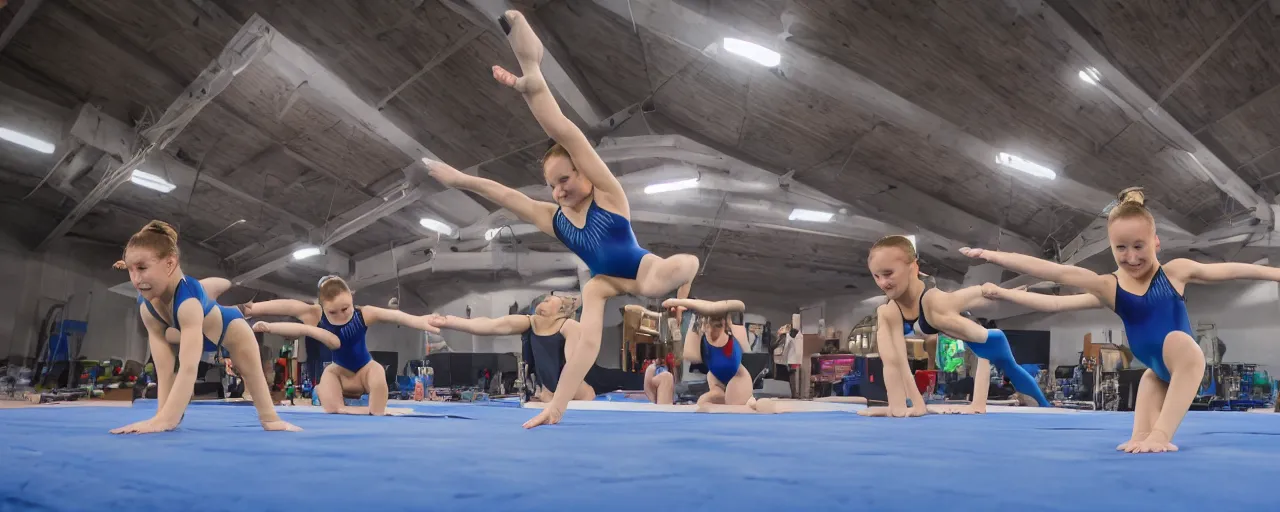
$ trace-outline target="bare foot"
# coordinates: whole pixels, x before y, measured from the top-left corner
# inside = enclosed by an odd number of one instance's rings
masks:
[[[1123,443],[1116,447],[1116,451],[1123,451],[1128,452],[1134,447],[1146,439],[1147,435],[1145,434],[1137,434],[1129,440]]]
[[[1144,439],[1130,445],[1125,451],[1128,453],[1153,453],[1174,452],[1178,451],[1178,447],[1170,442],[1167,437],[1157,432],[1153,432]]]
[[[515,10],[508,10],[503,14],[511,28],[508,38],[514,53],[522,68],[526,70],[539,65],[544,55],[544,47],[523,14]]]
[[[919,417],[928,414],[927,406],[922,403],[918,405],[914,405],[907,410],[906,417]]]
[[[301,428],[281,420],[272,421],[262,422],[263,430],[270,431],[280,431],[299,432],[303,430]]]
[[[871,407],[858,411],[859,416],[874,417],[901,417],[905,416],[907,409],[904,407],[898,408],[896,413],[893,407]]]

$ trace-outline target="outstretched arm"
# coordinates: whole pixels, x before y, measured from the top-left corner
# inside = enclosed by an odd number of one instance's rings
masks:
[[[1228,262],[1224,263],[1202,263],[1188,259],[1180,258],[1168,262],[1165,267],[1171,278],[1183,281],[1203,284],[1215,282],[1235,280],[1253,280],[1280,281],[1280,268],[1255,264]]]
[[[157,395],[158,403],[157,416],[161,415],[169,393],[172,388],[175,374],[174,368],[176,358],[172,346],[167,338],[171,330],[173,337],[172,344],[181,341],[177,329],[166,328],[146,311],[144,306],[140,306],[143,322],[147,332],[149,345],[157,378]]]
[[[194,392],[194,384],[197,377],[199,360],[203,350],[203,327],[204,315],[199,300],[187,299],[178,307],[178,320],[181,340],[178,353],[178,371],[166,399],[156,417],[158,430],[170,430],[177,427],[188,406]],[[161,371],[157,365],[157,372]]]
[[[522,333],[531,328],[531,321],[528,315],[509,315],[498,318],[479,317],[475,318],[462,318],[450,315],[451,316],[436,316],[428,321],[437,329],[446,329],[469,333],[475,335],[513,335]]]
[[[967,256],[984,260],[1020,273],[1033,275],[1038,278],[1084,289],[1090,293],[1110,301],[1110,293],[1114,290],[1115,281],[1108,277],[1102,276],[1088,269],[1070,265],[1065,265],[1034,257],[1015,253],[980,249],[962,248],[961,252]]]
[[[557,207],[554,204],[535,200],[520,192],[491,180],[466,174],[442,162],[424,160],[429,170],[429,174],[446,186],[465,190],[478,194],[512,212],[523,221],[533,224],[541,231],[554,236],[552,221]]]
[[[705,316],[720,316],[732,313],[745,311],[745,306],[743,302],[739,300],[708,301],[699,299],[668,299],[663,302],[663,307],[668,309],[682,307],[693,311],[698,314]]]
[[[362,306],[361,310],[364,316],[366,323],[370,325],[383,322],[394,323],[403,326],[437,334],[439,333],[439,328],[431,324],[430,320],[438,316],[433,314],[416,316],[397,310],[386,309],[373,306]]]
[[[1021,305],[1037,311],[1046,312],[1061,312],[1102,308],[1103,304],[1097,296],[1090,294],[1078,294],[1063,296],[1040,294],[1026,291],[1022,288],[1012,289],[1004,289],[992,283],[985,283],[982,287],[983,296],[989,299],[1006,301]]]
[[[227,291],[232,287],[232,283],[227,278],[207,278],[199,280],[199,282],[209,299],[216,301],[218,297]]]
[[[614,204],[629,213],[621,184],[598,155],[587,136],[563,114],[541,72],[540,65],[544,52],[544,47],[528,22],[520,12],[511,10],[504,15],[511,28],[508,38],[519,63],[523,76],[518,77],[499,66],[494,66],[494,77],[500,82],[521,92],[533,115],[547,134],[568,151],[575,168],[595,186],[596,193],[608,196],[610,200],[622,202]]]
[[[315,305],[293,299],[279,299],[262,302],[249,302],[242,305],[245,317],[274,316],[290,316],[300,319],[308,319],[318,313]]]
[[[313,326],[291,322],[257,322],[252,326],[255,332],[275,334],[287,338],[310,337],[322,343],[331,350],[338,350],[341,346],[340,338],[332,332]]]

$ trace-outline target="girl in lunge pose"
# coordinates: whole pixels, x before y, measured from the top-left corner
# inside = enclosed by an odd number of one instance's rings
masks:
[[[263,429],[297,431],[301,429],[280,419],[272,404],[268,386],[260,364],[258,345],[249,325],[237,309],[218,305],[207,296],[200,282],[182,273],[176,232],[165,222],[152,221],[130,238],[122,261],[115,266],[128,269],[131,282],[139,293],[138,308],[146,330],[158,380],[158,406],[155,417],[112,430],[112,433],[151,433],[173,430],[179,425],[192,397],[199,359],[206,346],[226,346],[232,359],[242,370],[246,386],[254,398],[254,403]],[[175,352],[166,338],[166,331],[170,326],[178,330],[177,371],[175,375]]]
[[[1162,265],[1156,256],[1161,244],[1156,232],[1154,218],[1144,205],[1145,199],[1140,188],[1131,188],[1120,192],[1120,202],[1108,213],[1108,237],[1118,270],[1105,276],[1080,267],[1064,265],[1025,255],[964,247],[963,254],[1043,279],[1084,289],[1096,303],[1094,307],[1107,306],[1122,319],[1133,355],[1148,367],[1140,382],[1131,439],[1116,448],[1121,451],[1140,453],[1175,451],[1179,449],[1171,441],[1195,397],[1204,373],[1204,355],[1194,338],[1183,294],[1186,284],[1245,279],[1280,281],[1280,270],[1272,267],[1240,263],[1203,264],[1189,259],[1176,259]]]
[[[536,201],[514,190],[492,181],[464,174],[443,163],[424,160],[433,176],[445,185],[475,192],[512,211],[523,220],[556,237],[587,264],[593,276],[582,288],[583,304],[580,335],[567,341],[570,358],[566,363],[552,402],[537,416],[524,424],[526,428],[559,422],[566,408],[598,354],[606,299],[623,293],[658,298],[677,290],[677,298],[686,298],[699,265],[696,256],[681,254],[663,258],[640,248],[631,227],[629,203],[624,189],[599,156],[586,136],[560,110],[540,70],[544,48],[523,15],[516,11],[507,11],[501,21],[509,31],[509,39],[524,76],[517,76],[499,66],[492,68],[495,79],[521,93],[543,130],[556,142],[543,158],[544,176],[557,204]]]
[[[912,377],[906,355],[905,334],[917,333],[931,335],[941,332],[963,341],[979,358],[975,376],[989,375],[989,364],[993,364],[1008,376],[1017,391],[1030,396],[1043,408],[1049,405],[1035,379],[1015,361],[1004,333],[998,329],[987,329],[962,314],[968,310],[984,306],[990,302],[982,296],[982,287],[975,286],[951,292],[927,288],[921,278],[914,244],[907,237],[894,235],[882,238],[872,246],[868,264],[877,284],[890,300],[876,309],[880,336],[877,344],[884,366],[884,381],[889,406],[865,409],[858,414],[873,416],[918,416],[928,413],[924,401]],[[960,409],[960,413],[985,413],[988,386],[975,384],[971,406]],[[912,401],[909,409],[906,403],[908,397]]]

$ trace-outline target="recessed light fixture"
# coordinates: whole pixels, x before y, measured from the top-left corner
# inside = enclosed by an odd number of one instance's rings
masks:
[[[420,225],[427,229],[446,235],[452,235],[453,228],[441,221],[430,218],[422,218],[420,221]]]
[[[167,193],[172,191],[177,187],[174,184],[158,176],[142,171],[135,169],[132,173],[130,181],[135,184],[143,187],[163,193]]]
[[[19,132],[4,128],[0,128],[0,139],[2,139],[16,144],[21,145],[41,153],[50,154],[54,153],[55,147],[53,144]]]
[[[774,67],[780,64],[781,57],[779,53],[754,43],[734,38],[724,38],[723,45],[726,50],[732,53],[745,57],[766,67]]]
[[[1024,159],[1020,157],[1002,152],[996,158],[996,163],[1039,177],[1049,179],[1056,179],[1056,173],[1052,170],[1046,167]]]
[[[696,187],[698,183],[698,179],[688,179],[679,181],[660,183],[646,186],[644,190],[645,194],[654,194],[682,190]]]
[[[295,251],[292,255],[295,260],[302,260],[322,254],[323,250],[317,247],[307,247]]]
[[[1095,85],[1100,81],[1102,77],[1099,71],[1093,67],[1086,67],[1078,73],[1079,78],[1089,84]]]
[[[830,222],[834,215],[833,213],[795,208],[791,213],[788,220],[795,220],[815,222]]]

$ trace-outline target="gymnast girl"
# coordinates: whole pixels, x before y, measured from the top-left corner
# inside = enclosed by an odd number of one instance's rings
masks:
[[[1064,265],[1025,255],[964,247],[962,253],[1015,271],[1084,290],[1096,302],[1093,307],[1109,307],[1122,319],[1133,355],[1148,367],[1140,382],[1131,438],[1116,448],[1129,453],[1154,453],[1178,450],[1172,440],[1199,388],[1204,371],[1204,355],[1194,338],[1183,294],[1187,283],[1203,283],[1243,279],[1280,281],[1280,270],[1268,266],[1240,263],[1203,264],[1189,259],[1175,259],[1161,265],[1157,256],[1160,246],[1154,218],[1144,205],[1145,197],[1141,188],[1129,188],[1120,193],[1119,202],[1108,214],[1108,237],[1118,270],[1104,276],[1082,267]]]
[[[273,316],[290,316],[300,321],[301,325],[286,323],[259,323],[260,332],[271,332],[286,336],[310,336],[332,349],[333,363],[326,367],[314,389],[324,411],[331,414],[370,415],[378,416],[387,415],[388,389],[385,371],[381,364],[373,360],[365,342],[368,326],[384,322],[435,333],[440,331],[428,322],[434,315],[415,316],[399,311],[370,306],[355,306],[353,294],[346,282],[339,277],[330,275],[320,279],[318,283],[318,302],[313,304],[291,299],[283,299],[243,304],[245,315],[250,317]],[[359,396],[369,394],[369,406],[345,406],[344,395]],[[320,336],[323,331],[334,336]]]
[[[454,316],[437,316],[431,320],[432,325],[440,329],[446,329],[484,336],[522,335],[522,359],[529,368],[529,375],[536,381],[538,390],[534,395],[535,400],[550,404],[559,387],[563,367],[572,356],[571,349],[566,340],[576,337],[581,327],[573,317],[577,309],[577,301],[572,297],[550,294],[539,296],[532,301],[528,315],[509,315],[498,318],[462,318]],[[593,401],[598,394],[622,390],[644,389],[646,395],[653,404],[674,404],[674,382],[670,373],[658,373],[655,364],[647,368],[642,383],[639,375],[614,369],[608,369],[593,364],[572,396],[573,400]]]
[[[882,335],[877,345],[884,364],[884,381],[889,406],[865,409],[858,414],[869,416],[920,416],[928,412],[923,398],[912,377],[906,355],[905,335],[917,332],[926,336],[941,333],[963,341],[979,358],[975,376],[989,375],[989,365],[993,364],[1008,376],[1017,391],[1031,397],[1042,407],[1050,406],[1034,377],[1015,361],[1006,337],[1000,329],[987,329],[964,315],[966,311],[987,305],[990,301],[982,296],[982,287],[974,286],[951,292],[927,288],[921,279],[916,251],[912,241],[904,236],[892,235],[878,240],[871,249],[868,264],[878,286],[889,300],[877,308],[878,332]],[[970,405],[955,412],[966,414],[985,413],[988,386],[976,385]],[[907,407],[906,398],[911,399],[911,408]]]
[[[662,258],[640,247],[631,228],[629,202],[622,186],[596,152],[587,137],[562,113],[540,70],[544,47],[523,15],[516,11],[507,11],[501,19],[523,73],[519,77],[497,65],[492,68],[495,79],[521,93],[537,121],[555,143],[542,159],[544,176],[557,204],[536,201],[516,191],[492,181],[464,174],[443,163],[425,160],[432,175],[444,185],[474,192],[510,210],[545,233],[555,236],[586,263],[593,276],[583,287],[583,308],[580,333],[569,341],[572,357],[565,363],[556,393],[552,402],[537,416],[524,424],[526,428],[558,423],[598,353],[602,333],[605,301],[610,297],[626,294],[658,298],[677,290],[677,298],[686,298],[699,265],[696,255],[681,254]]]
[[[145,326],[158,380],[157,398],[159,403],[155,417],[112,430],[111,433],[151,433],[173,430],[180,424],[193,393],[199,359],[206,343],[219,348],[226,346],[232,359],[241,367],[246,386],[254,398],[254,404],[263,428],[270,431],[298,431],[302,429],[280,419],[272,404],[268,385],[261,368],[257,341],[249,325],[237,309],[218,305],[208,298],[200,282],[182,273],[176,232],[165,222],[152,221],[129,239],[122,262],[116,262],[128,270],[131,282],[139,293],[139,313]],[[176,375],[174,353],[165,337],[167,327],[176,327],[179,337]]]
[[[753,397],[753,378],[741,363],[743,352],[749,349],[745,327],[732,322],[728,315],[745,311],[745,306],[741,300],[708,301],[697,299],[667,299],[662,305],[669,310],[686,309],[693,311],[699,318],[686,332],[683,348],[683,359],[692,364],[702,363],[706,366],[709,391],[700,396],[697,401],[700,410],[706,412],[715,411],[717,405],[730,406],[729,411],[734,406],[747,406]]]

